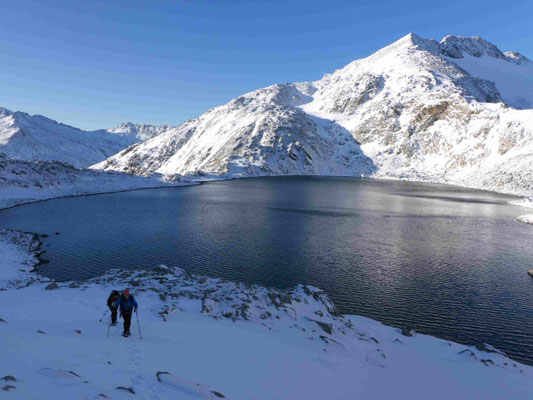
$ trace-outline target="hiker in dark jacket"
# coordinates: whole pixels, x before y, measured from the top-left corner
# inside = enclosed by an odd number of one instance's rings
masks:
[[[115,326],[117,322],[117,308],[118,307],[113,304],[119,299],[120,295],[118,291],[114,290],[113,290],[109,296],[107,300],[107,305],[109,308],[111,312],[111,325]]]
[[[120,307],[120,313],[124,320],[124,330],[123,335],[128,336],[131,334],[130,331],[132,312],[134,309],[137,313],[138,305],[134,297],[135,296],[130,295],[129,291],[127,288],[115,303],[114,303],[116,307]]]

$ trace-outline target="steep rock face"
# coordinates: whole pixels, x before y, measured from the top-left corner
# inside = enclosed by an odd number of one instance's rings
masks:
[[[533,147],[533,110],[518,111],[507,106],[516,91],[499,78],[506,74],[506,68],[515,68],[526,81],[533,81],[529,60],[516,53],[503,53],[495,46],[478,37],[468,38],[449,36],[438,42],[410,34],[365,59],[357,60],[317,81],[275,85],[246,94],[231,101],[150,140],[135,145],[94,166],[98,169],[115,170],[145,175],[153,173],[229,177],[288,174],[302,174],[395,177],[445,182],[522,193],[530,190],[531,166]],[[474,70],[471,60],[477,60],[473,65],[494,65],[503,75],[491,80],[496,75]]]
[[[447,36],[440,42],[440,50],[442,54],[452,58],[463,58],[465,53],[471,56],[476,57],[488,56],[495,58],[506,59],[506,57],[494,44],[490,43],[478,36],[470,37]]]

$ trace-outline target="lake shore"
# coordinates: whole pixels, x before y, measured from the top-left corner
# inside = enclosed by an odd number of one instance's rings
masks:
[[[149,398],[255,398],[260,399],[281,398],[336,399],[347,398],[388,399],[399,394],[414,399],[484,398],[491,399],[527,399],[533,397],[533,368],[513,361],[502,355],[412,332],[389,327],[363,317],[339,315],[331,302],[320,289],[300,285],[290,290],[282,291],[202,276],[164,267],[149,271],[117,271],[83,282],[55,282],[28,272],[36,261],[37,244],[33,235],[3,230],[0,239],[0,251],[5,262],[0,273],[0,347],[1,354],[0,375],[9,377],[3,385],[13,398],[27,398],[40,394],[39,398],[67,398],[88,397],[131,398],[131,392]],[[105,310],[105,301],[111,289],[121,289],[129,286],[140,305],[139,313],[143,339],[139,338],[135,319],[132,328],[133,337],[125,339],[119,335],[120,327],[112,328],[107,338],[107,321],[98,322]]]

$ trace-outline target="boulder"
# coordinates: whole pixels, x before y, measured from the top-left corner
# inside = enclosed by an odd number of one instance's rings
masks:
[[[45,290],[54,290],[59,288],[59,287],[56,282],[53,282],[49,284],[45,287]]]
[[[506,357],[506,354],[503,352],[486,343],[480,342],[475,345],[477,350],[490,353],[494,353],[499,354]]]
[[[332,334],[333,332],[333,327],[331,323],[327,323],[311,319],[309,320],[312,321],[316,323],[323,331],[329,334]]]
[[[414,336],[416,334],[415,330],[410,328],[411,327],[403,327],[401,331],[401,333],[403,336],[410,337]]]

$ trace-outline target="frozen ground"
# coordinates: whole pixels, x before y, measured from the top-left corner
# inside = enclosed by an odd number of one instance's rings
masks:
[[[362,317],[339,315],[324,293],[313,287],[299,286],[285,292],[190,274],[178,269],[161,269],[135,272],[114,271],[105,276],[81,283],[67,282],[54,284],[28,271],[34,262],[38,243],[32,235],[1,230],[0,235],[0,388],[6,399],[92,399],[97,398],[196,399],[217,398],[244,399],[533,399],[533,368],[515,362],[501,355],[419,334],[406,336],[399,330]],[[107,338],[108,320],[98,322],[105,310],[105,301],[111,289],[122,289],[129,286],[140,304],[141,340],[135,318],[130,339],[120,336],[120,327],[112,327]]]
[[[101,193],[135,189],[168,186],[179,186],[193,183],[181,180],[174,180],[170,181],[156,176],[150,178],[121,173],[104,173],[97,171],[76,168],[64,163],[55,161],[32,161],[14,160],[0,153],[0,209],[24,203],[59,197]]]

